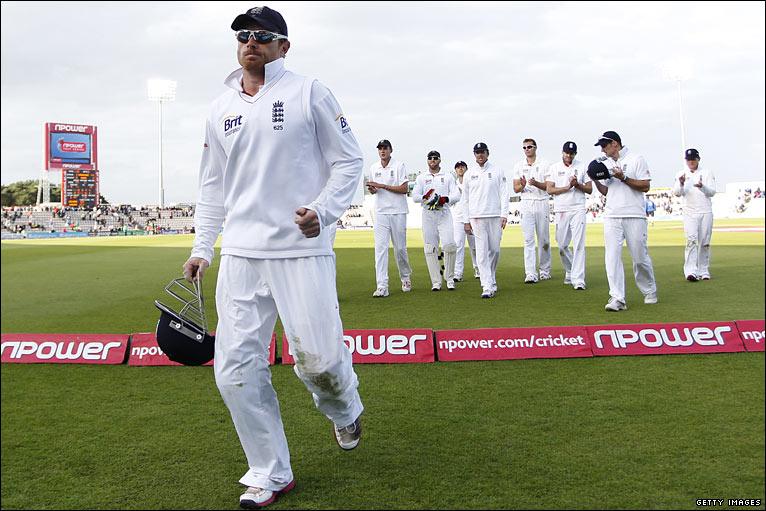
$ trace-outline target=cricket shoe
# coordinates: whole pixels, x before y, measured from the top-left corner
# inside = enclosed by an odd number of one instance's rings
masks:
[[[454,280],[448,280],[446,283],[447,290],[452,291],[456,289],[455,283]]]
[[[576,284],[573,286],[575,290],[585,290],[586,288],[585,284],[579,283],[581,284]]]
[[[479,279],[480,277],[480,273],[478,267],[474,268],[474,277],[475,279]]]
[[[567,285],[568,285],[572,284],[570,274],[568,273],[565,274],[564,284]]]
[[[700,280],[709,280],[711,279],[710,275],[704,275],[700,277]]]
[[[486,299],[493,298],[495,295],[496,291],[492,289],[488,290],[482,292],[481,298]]]
[[[387,288],[382,288],[378,287],[375,291],[372,296],[375,297],[385,297],[389,296],[389,292]]]
[[[645,295],[644,302],[646,304],[654,304],[658,303],[658,299],[656,293],[652,293]]]
[[[686,280],[690,282],[696,282],[700,280],[696,275],[691,274],[687,276],[686,275]]]
[[[413,289],[412,288],[411,280],[407,279],[406,280],[402,280],[402,292],[409,292]]]
[[[441,289],[441,284],[433,284],[432,287],[431,291],[436,292],[440,291]]]
[[[456,276],[455,274],[454,281],[457,282],[461,282],[463,281],[463,277],[462,274],[457,274]]]
[[[256,487],[249,487],[240,497],[240,507],[244,509],[256,509],[265,507],[276,501],[280,496],[285,494],[294,488],[295,484],[294,480],[280,490],[274,491]]]
[[[615,298],[610,298],[609,302],[605,305],[605,310],[610,311],[614,311],[627,310],[627,307],[625,303]]]
[[[361,419],[361,415],[350,425],[343,427],[338,427],[337,425],[333,424],[334,435],[339,446],[344,450],[352,450],[357,446],[360,440],[362,432]]]
[[[538,281],[538,279],[536,275],[528,274],[527,276],[526,274],[525,280],[524,282],[528,284],[537,283]]]
[[[540,274],[539,280],[550,280],[551,278],[551,277],[550,273],[546,273],[542,272]]]

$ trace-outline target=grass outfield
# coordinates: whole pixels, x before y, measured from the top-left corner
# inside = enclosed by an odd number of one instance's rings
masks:
[[[288,366],[271,368],[280,402],[298,487],[273,509],[503,509],[588,508],[663,509],[694,508],[696,498],[757,498],[764,508],[764,354],[732,354],[356,366],[365,407],[365,437],[357,450],[347,453],[337,448],[327,420],[313,409],[311,398]],[[2,509],[236,509],[245,459],[209,368],[3,364],[2,369]],[[684,235],[680,222],[658,222],[648,230],[661,303],[645,306],[631,276],[629,255],[625,254],[628,311],[610,315],[602,309],[608,298],[600,224],[588,226],[587,291],[578,293],[562,284],[563,270],[554,250],[553,280],[524,286],[520,227],[507,228],[498,270],[499,294],[492,300],[481,300],[479,282],[470,278],[453,292],[431,293],[418,230],[408,232],[414,291],[404,295],[393,284],[390,298],[372,299],[375,284],[371,231],[340,231],[336,243],[340,311],[346,328],[412,327],[447,328],[751,319],[764,319],[764,232],[713,232],[712,281],[687,284],[682,273]],[[152,330],[158,314],[152,300],[163,297],[162,286],[176,276],[189,253],[190,235],[2,242],[2,332],[126,333]],[[216,261],[204,283],[212,318]],[[762,220],[716,221],[716,227],[763,226]],[[391,257],[390,280],[396,282],[397,273]]]

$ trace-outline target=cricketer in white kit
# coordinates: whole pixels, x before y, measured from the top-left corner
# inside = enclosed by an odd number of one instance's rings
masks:
[[[637,286],[644,296],[644,304],[657,304],[657,288],[651,259],[648,252],[647,223],[645,208],[645,192],[649,190],[651,181],[650,171],[643,156],[633,153],[622,145],[620,136],[615,131],[606,131],[594,145],[601,146],[606,158],[603,162],[612,175],[602,181],[593,181],[601,194],[606,196],[604,218],[605,264],[610,291],[610,299],[604,308],[608,311],[626,310],[624,269],[622,259],[622,246],[625,241],[633,259],[633,270]]]
[[[362,176],[364,157],[335,96],[322,83],[286,70],[283,61],[289,47],[286,24],[279,13],[266,7],[256,7],[237,17],[231,26],[237,33],[240,66],[224,80],[228,90],[213,102],[206,123],[205,141],[199,175],[199,192],[195,214],[196,236],[190,258],[183,267],[186,279],[200,279],[214,256],[214,244],[223,225],[216,299],[218,317],[214,361],[215,381],[229,411],[250,467],[239,481],[250,488],[239,498],[241,507],[264,507],[294,486],[289,451],[268,362],[269,344],[279,314],[295,361],[294,371],[312,395],[316,407],[333,422],[338,444],[345,449],[356,447],[361,433],[360,416],[363,410],[350,353],[343,341],[343,328],[339,314],[330,228],[348,207]],[[356,432],[355,442],[344,443],[352,429]]]
[[[453,230],[453,220],[450,207],[460,201],[460,194],[452,174],[440,168],[441,157],[439,151],[430,151],[427,156],[429,170],[422,172],[417,176],[412,193],[413,202],[422,204],[422,230],[426,263],[431,281],[432,291],[440,291],[442,278],[439,260],[440,244],[444,254],[445,267],[444,272],[444,278],[448,290],[455,290],[454,273],[457,247]]]
[[[388,271],[388,254],[389,240],[392,244],[403,292],[409,292],[411,288],[411,271],[406,244],[406,229],[408,209],[407,203],[408,181],[407,172],[405,164],[391,157],[392,146],[390,141],[383,139],[377,143],[380,160],[371,165],[366,183],[368,191],[375,195],[374,220],[373,228],[375,243],[376,290],[372,293],[374,297],[385,297],[389,295]]]
[[[496,166],[488,161],[489,151],[485,143],[481,142],[474,145],[476,164],[469,169],[464,176],[462,201],[466,201],[463,212],[464,229],[466,233],[475,235],[477,255],[482,291],[482,298],[493,298],[497,292],[496,271],[499,260],[502,232],[508,221],[510,201],[510,195],[506,175],[502,168]]]
[[[476,253],[475,238],[473,235],[465,232],[463,220],[465,202],[461,200],[456,204],[450,207],[453,218],[453,229],[456,244],[455,281],[462,281],[464,271],[465,245],[467,240],[475,279],[479,279],[479,273]],[[458,161],[455,165],[456,183],[462,198],[464,176],[467,171],[468,167],[466,163],[462,161]]]
[[[686,149],[685,156],[688,169],[680,172],[676,175],[673,188],[674,195],[683,197],[683,209],[684,229],[687,242],[685,249],[684,273],[688,281],[710,280],[710,246],[713,226],[712,199],[716,192],[716,186],[714,174],[709,169],[700,167],[700,157],[698,149]]]
[[[521,216],[521,224],[524,241],[524,255],[525,283],[533,283],[551,278],[551,259],[549,226],[550,222],[550,214],[549,197],[545,177],[548,172],[548,162],[536,155],[537,145],[534,139],[528,138],[523,141],[523,149],[526,157],[515,165],[513,173],[513,187],[515,192],[521,194],[520,210]],[[535,236],[537,240],[537,251],[535,247]]]
[[[592,193],[592,183],[582,162],[576,159],[577,149],[576,143],[569,141],[564,144],[562,151],[562,160],[550,166],[546,179],[547,193],[553,197],[554,216],[556,225],[556,239],[562,264],[565,270],[564,284],[571,284],[575,290],[586,290],[585,275],[586,250],[585,245],[586,213],[586,194]]]

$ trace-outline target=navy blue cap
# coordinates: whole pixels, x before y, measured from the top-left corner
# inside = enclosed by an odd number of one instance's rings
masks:
[[[614,131],[606,131],[593,146],[599,146],[605,143],[609,142],[614,141],[622,145],[620,136]]]
[[[685,159],[688,160],[698,160],[700,159],[700,155],[698,150],[693,148],[692,148],[685,150]]]
[[[231,28],[234,30],[244,29],[253,23],[257,24],[264,29],[270,31],[286,36],[288,35],[286,22],[279,12],[266,6],[256,7],[250,9],[243,14],[238,15],[232,23]]]
[[[439,151],[433,150],[427,154],[427,157],[435,156],[439,158],[441,158]]]
[[[569,141],[563,145],[562,152],[569,153],[577,153],[577,146],[575,142]]]
[[[383,147],[384,147],[392,148],[392,145],[390,141],[386,139],[383,139],[379,141],[376,147],[379,149]]]
[[[489,152],[487,144],[483,143],[484,142],[479,142],[474,145],[473,150],[474,153],[479,152],[485,151]]]

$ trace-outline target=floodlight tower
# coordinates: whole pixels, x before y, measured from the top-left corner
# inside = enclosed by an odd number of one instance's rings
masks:
[[[677,82],[678,94],[681,135],[681,146],[682,144],[681,154],[683,155],[687,149],[686,142],[682,86],[682,81],[691,79],[691,69],[688,63],[679,60],[667,62],[663,68],[663,74],[666,80]]]
[[[163,159],[163,102],[170,102],[175,100],[177,81],[157,79],[148,79],[147,84],[148,98],[149,100],[158,102],[159,106],[159,207],[164,208]]]

